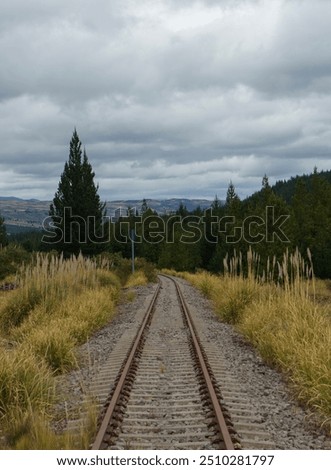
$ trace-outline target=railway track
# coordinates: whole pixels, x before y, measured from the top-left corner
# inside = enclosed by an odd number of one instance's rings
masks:
[[[229,412],[224,405],[224,401],[197,333],[193,320],[178,283],[171,277],[162,275],[154,295],[149,304],[138,332],[135,336],[100,415],[99,429],[91,448],[96,449],[229,449],[240,448],[239,439],[234,429]]]

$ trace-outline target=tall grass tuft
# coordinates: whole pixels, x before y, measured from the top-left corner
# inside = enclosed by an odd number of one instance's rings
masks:
[[[126,288],[140,286],[147,285],[148,281],[148,280],[144,272],[140,270],[139,271],[135,271],[135,272],[130,274],[125,285]]]
[[[53,401],[54,395],[54,379],[45,362],[31,355],[26,354],[26,352],[20,349],[12,350],[8,351],[2,348],[0,350],[0,417],[2,417],[12,410],[17,409],[24,411],[31,409],[38,409],[45,410],[49,404]]]

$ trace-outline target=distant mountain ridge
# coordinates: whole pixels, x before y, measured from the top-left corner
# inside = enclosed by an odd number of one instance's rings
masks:
[[[9,233],[25,230],[36,230],[41,229],[43,220],[49,216],[49,209],[51,201],[42,201],[35,199],[26,200],[15,197],[0,197],[0,214],[5,220],[5,224]],[[176,211],[182,203],[190,212],[198,207],[205,209],[211,206],[212,201],[205,199],[172,198],[159,200],[155,199],[146,199],[147,206],[154,210],[159,214],[171,213]],[[119,210],[125,212],[128,208],[140,210],[143,200],[119,200],[106,202],[107,216],[111,217],[115,216],[115,212]]]
[[[35,198],[25,200],[25,199],[20,198],[12,196],[2,197],[0,195],[0,201],[8,201],[13,200],[20,201],[37,202],[41,202],[37,199],[33,199]]]

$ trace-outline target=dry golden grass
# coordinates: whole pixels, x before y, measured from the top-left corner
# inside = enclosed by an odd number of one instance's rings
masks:
[[[254,344],[261,354],[268,362],[284,372],[298,398],[318,412],[325,425],[331,430],[331,308],[329,292],[330,282],[315,280],[309,258],[306,263],[297,251],[293,254],[285,253],[281,264],[270,263],[262,275],[258,277],[251,261],[255,261],[252,252],[248,254],[248,269],[243,276],[243,268],[237,269],[241,261],[232,259],[232,267],[222,276],[211,275],[210,273],[182,274],[187,280],[200,289],[203,294],[210,299],[217,314],[225,321],[232,323]],[[272,266],[273,272],[269,271]]]
[[[290,379],[299,397],[304,401],[327,416],[331,420],[331,327],[330,320],[322,309],[309,299],[290,298],[287,293],[281,293],[276,297],[269,298],[267,304],[259,300],[252,303],[245,313],[239,327],[242,332],[256,345],[263,357],[282,369]]]
[[[125,285],[126,288],[139,286],[143,286],[148,284],[148,280],[146,276],[143,271],[139,270],[137,271],[136,271],[129,276],[127,281]]]
[[[31,410],[24,410],[17,408],[12,410],[3,430],[6,436],[6,443],[0,448],[4,449],[19,450],[57,450],[88,449],[94,437],[97,426],[98,409],[95,403],[89,401],[85,407],[85,417],[82,421],[78,430],[74,432],[70,431],[66,431],[62,433],[55,432],[51,427],[47,414]]]
[[[48,255],[37,255],[34,265],[23,268],[18,276],[19,290],[1,293],[0,298],[0,342],[3,346],[0,350],[0,415],[1,427],[5,432],[9,448],[28,448],[33,443],[34,448],[58,448],[67,444],[52,433],[46,424],[48,420],[51,404],[55,401],[54,379],[55,375],[78,365],[75,346],[86,341],[91,334],[106,324],[115,313],[115,305],[119,295],[120,283],[117,277],[107,269],[98,267],[95,262],[79,257],[68,260]]]
[[[35,358],[34,356],[28,355],[24,351],[19,348],[14,348],[6,349],[2,347],[0,350],[0,416],[5,414],[13,409],[19,408],[23,411],[30,409],[40,409],[44,410],[52,400],[54,389],[54,382],[52,374],[43,360]]]
[[[175,269],[162,268],[160,272],[170,276],[177,276],[179,275],[178,271],[173,270]],[[184,274],[183,272],[182,274]]]

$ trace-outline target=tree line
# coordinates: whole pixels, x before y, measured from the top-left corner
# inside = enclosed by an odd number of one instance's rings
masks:
[[[331,183],[315,169],[309,179],[309,184],[299,178],[289,202],[276,193],[269,183],[267,176],[263,177],[261,190],[243,200],[240,199],[232,182],[230,182],[223,205],[216,196],[208,211],[199,209],[189,212],[182,205],[174,215],[179,216],[181,224],[171,214],[160,217],[166,222],[161,228],[166,227],[168,239],[148,240],[150,224],[142,224],[142,229],[148,230],[136,248],[136,253],[155,263],[160,267],[193,271],[199,268],[215,272],[225,272],[224,260],[252,249],[258,257],[262,271],[268,262],[281,261],[286,250],[290,252],[298,249],[304,257],[309,249],[312,255],[315,274],[320,278],[331,278]],[[109,246],[110,250],[118,250],[125,256],[129,256],[130,246],[116,244],[116,236]],[[150,209],[143,213],[142,218],[149,218],[152,224],[154,212]],[[135,218],[131,215],[132,225]],[[116,232],[116,223],[113,228]]]
[[[269,261],[274,263],[282,258],[285,251],[298,249],[304,256],[308,249],[312,254],[315,273],[322,278],[331,278],[331,180],[328,172],[319,173],[315,167],[312,174],[294,178],[287,182],[279,182],[272,188],[266,175],[262,178],[261,189],[244,200],[240,200],[233,182],[229,183],[225,201],[221,203],[217,195],[208,210],[196,209],[190,212],[182,203],[176,212],[169,214],[158,214],[148,206],[148,202],[144,199],[140,208],[129,209],[125,215],[113,220],[106,217],[105,206],[98,194],[98,186],[94,182],[95,174],[75,129],[70,143],[69,158],[66,163],[50,208],[48,226],[43,233],[19,236],[21,244],[28,250],[56,250],[67,256],[81,252],[87,256],[94,256],[103,252],[120,255],[125,258],[131,257],[132,243],[134,237],[135,256],[144,258],[162,268],[193,271],[197,269],[204,269],[214,272],[223,272],[226,267],[223,261],[238,253],[244,253],[251,248],[257,255],[262,268]],[[0,246],[8,243],[3,219],[0,218]]]

